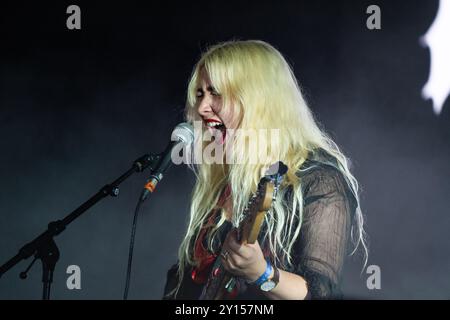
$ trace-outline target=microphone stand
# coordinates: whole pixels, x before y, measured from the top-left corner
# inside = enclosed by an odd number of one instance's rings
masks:
[[[27,279],[27,273],[33,265],[36,260],[41,260],[43,269],[42,277],[43,287],[42,300],[50,300],[50,294],[51,284],[53,280],[53,273],[60,254],[59,250],[53,238],[60,234],[68,225],[101,200],[108,196],[116,197],[120,194],[118,186],[135,172],[142,172],[148,167],[152,172],[162,156],[159,155],[147,154],[134,161],[131,168],[111,183],[106,185],[102,188],[94,195],[63,219],[55,221],[49,223],[47,230],[25,245],[20,249],[18,253],[0,267],[0,277],[22,260],[27,259],[34,254],[34,259],[24,272],[20,272],[20,279]]]

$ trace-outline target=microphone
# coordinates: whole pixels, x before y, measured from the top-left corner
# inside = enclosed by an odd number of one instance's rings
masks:
[[[171,166],[173,164],[172,159],[172,152],[178,149],[179,146],[183,147],[192,144],[194,140],[194,134],[193,127],[188,123],[184,122],[177,125],[173,131],[171,135],[171,141],[162,153],[158,155],[158,159],[155,166],[152,169],[152,173],[150,177],[144,187],[143,191],[141,195],[141,201],[143,201],[156,189],[156,185],[162,180],[164,174]]]

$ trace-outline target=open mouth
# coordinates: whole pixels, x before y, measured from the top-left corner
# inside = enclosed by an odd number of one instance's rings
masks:
[[[223,131],[225,129],[225,125],[221,122],[217,120],[213,119],[205,119],[204,122],[206,127]]]
[[[225,139],[226,132],[226,128],[224,124],[220,121],[215,119],[204,119],[204,123],[206,127],[210,130],[214,130],[212,129],[219,130],[222,134],[222,144]]]

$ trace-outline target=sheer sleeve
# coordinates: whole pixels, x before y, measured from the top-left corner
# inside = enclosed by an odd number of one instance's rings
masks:
[[[347,250],[353,213],[356,208],[354,198],[342,173],[332,166],[323,165],[312,170],[303,176],[302,180],[304,191],[304,206],[303,219],[300,234],[294,250],[297,257],[295,273],[300,275],[307,281],[308,292],[307,299],[332,299],[341,298],[340,283],[341,272]]]

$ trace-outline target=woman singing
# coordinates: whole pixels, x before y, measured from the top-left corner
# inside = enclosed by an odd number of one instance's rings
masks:
[[[216,137],[214,142],[224,146],[227,160],[220,163],[200,163],[195,168],[197,180],[193,194],[187,231],[179,248],[177,263],[168,271],[164,299],[199,299],[215,260],[221,258],[223,267],[235,277],[240,285],[226,298],[243,299],[331,299],[341,297],[340,282],[344,259],[348,252],[352,239],[354,251],[361,245],[367,260],[367,250],[364,238],[363,219],[359,204],[358,183],[350,171],[346,157],[328,135],[319,126],[305,102],[293,72],[283,56],[272,46],[262,41],[232,41],[212,46],[201,58],[195,67],[188,87],[186,114],[189,122],[201,121],[204,129]],[[280,160],[289,168],[269,211],[265,216],[258,240],[252,244],[239,244],[234,227],[238,226],[247,203],[268,163],[259,163],[251,160],[254,154],[239,144],[232,132],[243,131],[274,130],[278,132],[277,138],[258,145],[272,162]]]

